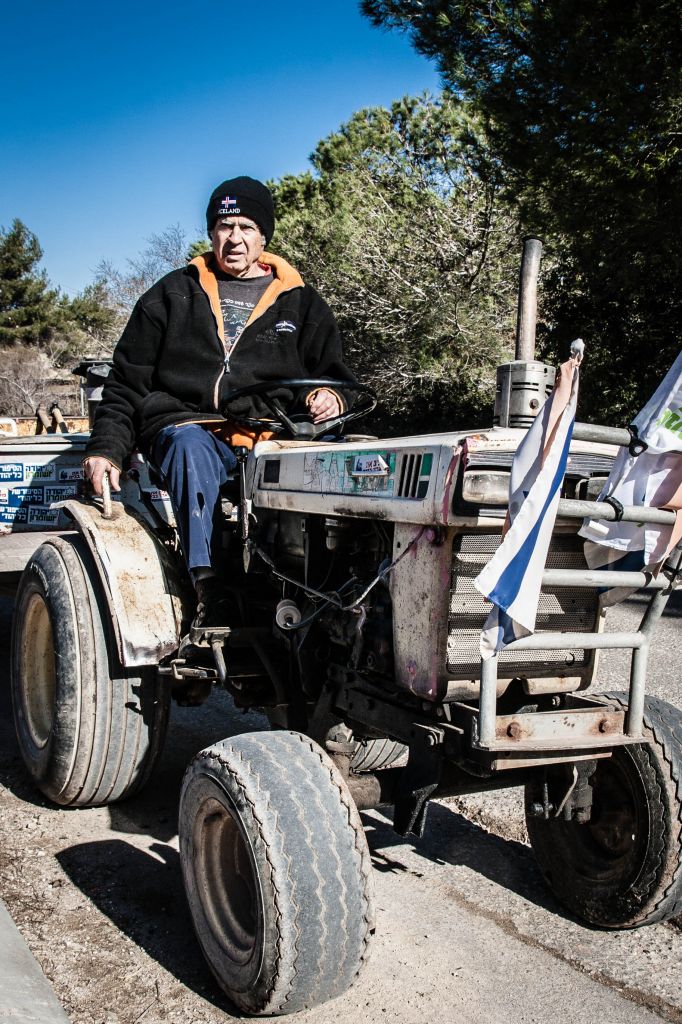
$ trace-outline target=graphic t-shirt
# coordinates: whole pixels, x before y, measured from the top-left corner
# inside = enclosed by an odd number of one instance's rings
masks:
[[[223,320],[226,351],[228,357],[242,333],[252,311],[273,279],[272,272],[260,277],[248,278],[236,278],[218,271],[216,275],[218,284],[219,297]]]

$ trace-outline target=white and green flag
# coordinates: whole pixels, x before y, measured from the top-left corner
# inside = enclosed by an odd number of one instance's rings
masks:
[[[675,525],[585,520],[579,533],[586,539],[585,556],[590,568],[604,568],[628,571],[654,570],[658,568],[672,547],[682,539],[682,351],[654,394],[632,423],[638,438],[644,445],[644,451],[634,456],[625,448],[621,448],[605,485],[597,499],[614,498],[623,505],[668,508],[677,512]],[[629,591],[619,587],[604,595],[604,604],[612,604],[626,596]]]

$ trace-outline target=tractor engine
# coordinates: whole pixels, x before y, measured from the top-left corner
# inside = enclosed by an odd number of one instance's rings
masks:
[[[392,562],[393,525],[372,520],[301,514],[285,511],[264,513],[260,509],[257,548],[265,549],[270,565],[271,575],[278,586],[278,624],[285,635],[293,639],[301,666],[304,690],[311,696],[318,691],[325,674],[322,665],[338,664],[367,676],[391,678],[393,670],[392,611],[388,580],[382,574]]]

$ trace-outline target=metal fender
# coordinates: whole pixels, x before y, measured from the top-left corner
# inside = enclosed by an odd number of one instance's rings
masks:
[[[181,582],[162,544],[145,525],[122,505],[114,502],[111,519],[105,519],[98,507],[73,500],[66,500],[62,507],[86,542],[93,556],[102,584],[102,591],[108,604],[121,662],[126,668],[155,664],[177,648],[181,634],[182,607]]]

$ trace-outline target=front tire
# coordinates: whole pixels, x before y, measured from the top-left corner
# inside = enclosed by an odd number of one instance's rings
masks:
[[[341,775],[319,745],[297,732],[250,733],[224,740],[199,753],[186,772],[181,794],[179,828],[181,861],[187,896],[199,942],[218,983],[241,1010],[254,1014],[290,1013],[314,1006],[345,992],[364,964],[373,930],[373,899],[370,856],[360,818]]]
[[[547,821],[531,814],[532,805],[542,801],[542,781],[535,780],[526,786],[526,808],[529,837],[543,875],[555,895],[568,909],[591,924],[607,928],[630,928],[672,918],[682,913],[682,716],[679,710],[661,700],[648,698],[645,705],[644,732],[647,742],[614,748],[610,759],[598,760],[593,780],[593,803],[591,819],[586,825],[553,817]],[[626,707],[625,695],[609,695],[610,703]]]
[[[99,588],[99,580],[83,540],[55,538],[44,543],[31,557],[18,584],[12,627],[11,690],[16,735],[23,760],[41,791],[58,805],[83,807],[106,804],[128,797],[144,784],[160,755],[168,723],[169,693],[153,666],[129,671],[122,667],[112,642],[107,608]]]

